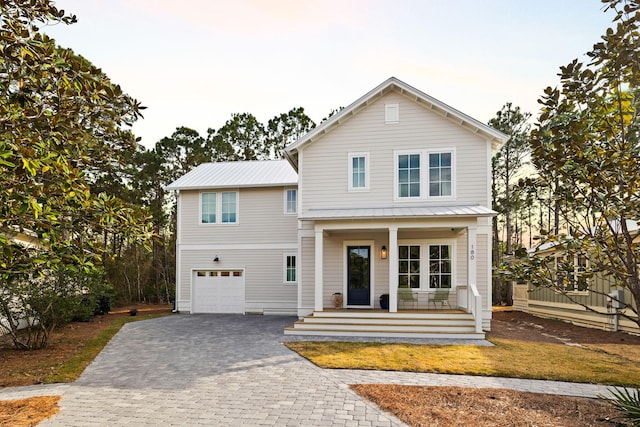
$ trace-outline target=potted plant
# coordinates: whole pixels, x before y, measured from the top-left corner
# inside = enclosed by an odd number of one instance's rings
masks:
[[[341,309],[343,306],[343,298],[342,293],[338,292],[333,294],[333,303],[335,308],[337,309]]]
[[[383,309],[388,310],[389,306],[389,294],[382,294],[380,297],[380,303],[381,309]]]

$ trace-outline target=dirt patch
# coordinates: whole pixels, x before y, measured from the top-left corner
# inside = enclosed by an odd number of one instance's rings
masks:
[[[9,335],[0,336],[0,387],[33,385],[42,383],[55,369],[58,365],[74,356],[89,341],[110,325],[112,321],[118,318],[130,316],[128,308],[123,308],[101,316],[97,316],[90,322],[73,322],[54,332],[50,338],[48,346],[44,349],[31,351],[20,350],[15,348]],[[150,306],[137,306],[138,315],[160,312],[170,312],[170,306]]]
[[[0,427],[20,427],[35,426],[42,421],[53,416],[59,412],[58,402],[61,396],[41,396],[27,399],[4,401],[0,401]]]
[[[500,338],[527,341],[573,344],[611,344],[640,345],[640,336],[621,332],[613,332],[576,326],[566,322],[558,320],[540,318],[526,313],[514,311],[494,311],[491,325],[492,330],[487,334],[487,338]]]
[[[611,420],[619,415],[616,410],[604,402],[581,398],[561,397],[499,389],[472,389],[456,387],[427,387],[392,385],[361,384],[350,386],[354,391],[375,403],[383,409],[393,414],[411,426],[447,427],[452,426],[484,427],[525,426],[565,427],[606,426],[610,427],[620,425]]]

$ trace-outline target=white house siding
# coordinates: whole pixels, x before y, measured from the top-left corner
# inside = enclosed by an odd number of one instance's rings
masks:
[[[307,315],[313,311],[314,303],[315,257],[315,237],[303,237],[301,240],[301,248],[302,258],[299,263],[301,267],[300,278],[302,286],[298,285],[298,292],[300,292],[300,304],[298,312],[299,316]]]
[[[417,202],[421,205],[472,204],[486,205],[489,192],[488,183],[489,166],[485,160],[489,149],[489,142],[443,117],[396,93],[392,92],[373,103],[318,140],[303,148],[300,180],[303,184],[302,212],[315,208],[381,207],[410,205],[415,202],[394,201],[394,177],[395,161],[394,150],[455,149],[455,190],[456,196],[454,200],[426,199]],[[348,156],[349,152],[369,152],[369,191],[348,192]],[[400,107],[400,122],[395,124],[384,124],[384,106],[388,103],[398,103]]]
[[[297,215],[284,215],[284,187],[271,187],[264,188],[216,189],[201,191],[184,191],[180,192],[181,202],[181,241],[185,244],[241,243],[264,243],[297,242]],[[200,192],[220,192],[222,191],[238,191],[238,199],[237,224],[200,224]]]
[[[284,187],[271,187],[267,188],[238,188],[238,224],[200,224],[200,191],[184,191],[180,192],[179,215],[181,223],[177,247],[177,255],[180,260],[177,281],[177,310],[191,312],[192,280],[194,270],[244,270],[245,284],[245,312],[284,312],[295,313],[297,305],[297,284],[285,284],[284,254],[296,255],[298,251],[297,238],[297,215],[284,215]],[[211,189],[206,192],[231,191]],[[221,260],[217,262],[212,261],[216,256]]]
[[[243,270],[245,285],[245,312],[295,313],[297,305],[297,284],[284,283],[284,273],[283,258],[285,253],[295,253],[298,249],[293,245],[288,248],[275,249],[271,247],[252,249],[245,248],[220,250],[208,249],[182,250],[182,270],[180,274],[180,281],[182,285],[180,289],[178,311],[191,312],[191,297],[193,272],[199,270]],[[221,261],[214,262],[213,258],[217,255]]]

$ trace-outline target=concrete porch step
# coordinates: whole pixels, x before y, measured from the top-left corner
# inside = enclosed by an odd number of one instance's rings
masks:
[[[475,332],[475,322],[471,314],[458,310],[450,310],[438,312],[409,312],[391,313],[379,310],[336,310],[330,311],[316,312],[299,320],[291,327],[285,328],[285,335],[336,336],[387,337],[418,338],[460,339],[484,339],[484,332]]]

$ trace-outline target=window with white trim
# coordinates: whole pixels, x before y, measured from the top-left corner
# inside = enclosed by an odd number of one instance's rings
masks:
[[[587,278],[588,262],[588,258],[584,255],[579,254],[575,256],[571,255],[561,256],[556,257],[556,280],[558,288],[567,292],[578,293],[588,292],[588,282]]]
[[[285,283],[297,283],[297,270],[296,255],[289,254],[285,254],[284,261],[285,259]]]
[[[441,244],[428,244],[429,262],[429,288],[433,289],[438,288],[452,288],[452,249],[451,245]]]
[[[297,189],[286,189],[285,192],[285,214],[297,214]]]
[[[236,190],[231,192],[223,192],[219,193],[213,192],[200,193],[200,224],[236,224],[238,221],[238,194]]]
[[[395,151],[395,200],[425,200],[430,198],[453,197],[455,193],[455,154],[454,149],[428,151],[424,150],[408,151]]]
[[[222,216],[221,214],[222,223],[237,223],[237,192],[223,192],[222,195]]]
[[[429,197],[435,197],[452,196],[452,152],[440,152],[438,153],[429,153]]]
[[[420,171],[421,157],[420,153],[412,153],[410,154],[399,154],[397,157],[397,194],[399,198],[419,198],[421,195],[421,175]]]
[[[399,282],[398,286],[401,288],[410,288],[419,289],[421,284],[420,277],[420,265],[421,261],[420,256],[420,245],[399,245]]]
[[[205,224],[210,223],[216,223],[216,203],[217,193],[201,193],[201,223]]]
[[[368,172],[369,168],[368,153],[349,153],[349,191],[361,191],[369,189],[369,174]]]

